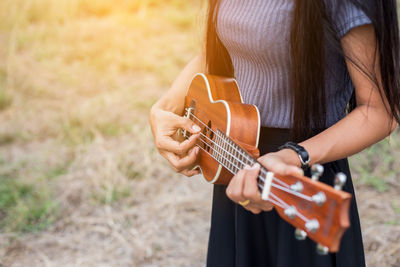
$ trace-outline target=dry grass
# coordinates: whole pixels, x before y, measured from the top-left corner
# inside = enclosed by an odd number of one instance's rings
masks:
[[[201,4],[197,1],[109,1],[79,0],[3,0],[0,4],[0,59],[0,190],[6,198],[0,196],[0,266],[204,266],[209,226],[211,188],[199,177],[185,179],[172,172],[155,150],[147,123],[148,109],[167,88],[184,64],[196,53],[200,38]],[[383,143],[352,159],[369,266],[400,266],[400,229],[399,170],[397,166],[400,147],[397,134],[393,136],[390,145]],[[32,206],[39,208],[33,217]]]

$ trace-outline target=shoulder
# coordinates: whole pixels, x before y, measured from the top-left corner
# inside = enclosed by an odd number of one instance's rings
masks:
[[[350,30],[354,28],[362,25],[371,24],[371,20],[368,16],[363,9],[363,5],[359,1],[349,0],[325,0],[328,17],[329,15],[336,30],[340,38],[347,34]],[[364,0],[364,2],[373,2],[373,0]]]

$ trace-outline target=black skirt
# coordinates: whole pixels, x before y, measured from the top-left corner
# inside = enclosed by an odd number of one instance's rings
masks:
[[[207,266],[214,267],[254,267],[260,266],[267,267],[327,267],[331,266],[348,267],[364,267],[365,263],[361,231],[354,190],[351,178],[347,158],[324,164],[324,174],[319,180],[332,186],[336,172],[346,173],[348,178],[343,190],[352,194],[353,198],[350,207],[350,228],[344,233],[338,253],[332,253],[323,256],[316,253],[316,244],[308,238],[302,241],[295,239],[294,232],[295,228],[281,218],[275,210],[255,215],[230,200],[225,194],[226,186],[214,185],[212,215],[207,260]],[[289,131],[285,129],[262,128],[260,136],[259,147],[261,155],[271,152],[276,151],[279,146],[289,140]]]

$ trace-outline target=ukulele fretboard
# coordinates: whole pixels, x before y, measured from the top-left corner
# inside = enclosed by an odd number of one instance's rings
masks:
[[[215,131],[212,149],[212,156],[222,165],[227,169],[235,175],[239,170],[243,169],[245,165],[251,166],[257,162],[250,154],[235,143],[227,136],[219,130]]]

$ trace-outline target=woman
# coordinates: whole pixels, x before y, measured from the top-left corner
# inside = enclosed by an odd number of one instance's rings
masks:
[[[256,105],[260,109],[262,128],[259,148],[262,156],[257,161],[273,172],[283,175],[296,175],[304,173],[300,167],[308,168],[298,150],[304,149],[309,154],[310,164],[323,163],[326,171],[320,180],[331,185],[335,174],[340,171],[347,174],[348,179],[343,189],[354,195],[350,209],[351,227],[344,233],[339,253],[320,256],[315,251],[315,244],[309,240],[300,242],[295,240],[292,227],[280,218],[269,202],[261,200],[255,181],[259,170],[259,165],[248,166],[233,177],[228,186],[215,185],[207,265],[213,266],[365,266],[360,226],[352,182],[346,157],[356,153],[386,137],[393,131],[400,119],[399,66],[399,35],[395,0],[264,0],[222,0],[210,1],[206,40],[203,50],[182,71],[169,90],[152,108],[150,122],[158,150],[169,162],[176,171],[188,176],[198,174],[199,170],[193,169],[198,151],[195,144],[199,136],[199,127],[189,120],[182,117],[185,93],[193,75],[198,72],[235,77],[245,102]],[[183,128],[194,134],[189,139],[182,142],[174,137],[178,128]],[[298,142],[295,148],[284,144],[290,140]]]

